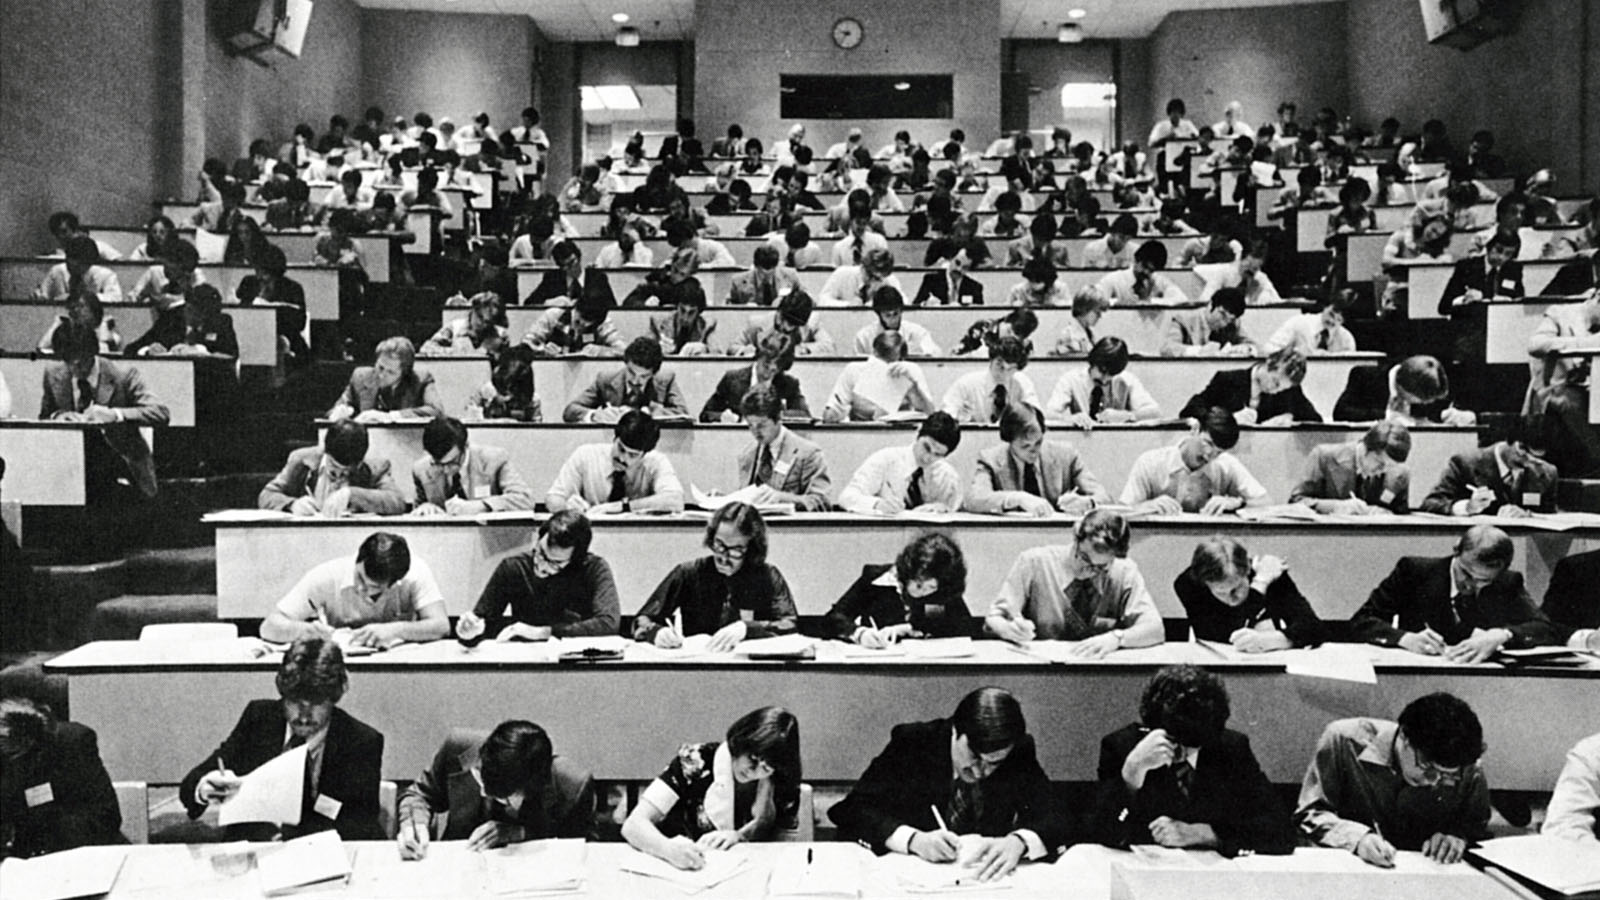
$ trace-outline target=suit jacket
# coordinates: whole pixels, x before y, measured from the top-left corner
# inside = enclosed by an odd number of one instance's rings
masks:
[[[1515,490],[1502,479],[1496,459],[1496,445],[1453,455],[1439,481],[1420,504],[1423,511],[1444,515],[1450,514],[1453,502],[1470,498],[1473,486],[1493,489],[1495,498],[1485,512],[1495,515],[1503,505],[1517,505],[1532,511],[1554,512],[1558,470],[1547,462],[1532,457],[1523,471],[1522,484]]]
[[[1389,375],[1391,364],[1357,365],[1350,370],[1346,386],[1335,404],[1333,420],[1343,422],[1368,422],[1382,420],[1386,417],[1389,400]],[[1412,407],[1411,414],[1417,421],[1441,422],[1442,412],[1449,406],[1449,399],[1430,404]]]
[[[605,272],[591,268],[585,268],[582,278],[582,298],[570,296],[566,273],[559,268],[545,272],[538,286],[522,301],[525,306],[542,306],[559,297],[567,297],[574,306],[581,300],[587,300],[592,303],[599,302],[610,308],[616,306],[616,298]]]
[[[407,504],[405,495],[392,476],[389,461],[374,457],[370,457],[350,469],[348,482],[351,492],[350,511],[355,512],[369,512],[384,515],[397,515],[406,512]],[[283,469],[258,495],[258,508],[287,512],[296,499],[311,494],[314,490],[322,459],[322,449],[312,446],[292,451]]]
[[[165,425],[169,420],[169,410],[148,390],[136,367],[123,368],[105,359],[100,359],[94,397],[98,405],[121,410],[123,422],[103,426],[101,433],[107,443],[126,465],[136,486],[148,498],[157,494],[156,473],[150,448],[139,432],[139,427]],[[40,420],[49,420],[58,413],[75,411],[73,392],[74,377],[65,362],[52,362],[43,373]]]
[[[120,809],[111,781],[98,753],[96,732],[86,726],[68,721],[57,721],[47,736],[45,752],[39,755],[40,771],[12,772],[14,764],[7,761],[7,776],[17,778],[16,791],[0,798],[0,818],[15,831],[10,856],[29,857],[90,845],[125,843],[119,831],[121,823]],[[47,784],[51,794],[49,801],[29,806],[23,791]]]
[[[1567,556],[1558,562],[1550,580],[1542,609],[1543,613],[1565,629],[1590,628],[1600,627],[1600,594],[1596,593],[1595,585],[1600,584],[1600,550]]]
[[[1288,502],[1293,503],[1306,499],[1344,500],[1357,493],[1358,461],[1365,451],[1360,439],[1348,443],[1314,446],[1308,459],[1305,475],[1291,492]],[[1410,470],[1406,464],[1394,464],[1382,480],[1370,482],[1364,495],[1357,498],[1370,504],[1380,506],[1402,515],[1409,511],[1409,490]]]
[[[223,313],[207,327],[191,332],[186,321],[182,305],[160,312],[151,328],[143,335],[123,349],[126,356],[135,357],[147,346],[158,344],[168,349],[181,344],[202,344],[213,354],[238,357],[238,343],[231,317]]]
[[[482,501],[489,511],[533,510],[537,501],[536,495],[511,463],[508,452],[502,448],[469,444],[466,463],[458,474],[465,499]],[[415,461],[412,468],[416,504],[430,503],[442,507],[449,496],[450,486],[440,471],[431,465],[431,459],[425,456]]]
[[[1247,736],[1225,728],[1216,741],[1200,750],[1187,797],[1183,794],[1170,766],[1150,771],[1138,792],[1129,791],[1120,774],[1127,756],[1149,731],[1141,725],[1131,724],[1102,738],[1099,765],[1099,786],[1083,840],[1118,847],[1153,843],[1147,824],[1161,815],[1191,824],[1208,823],[1217,834],[1220,852],[1229,857],[1245,850],[1270,854],[1292,853],[1296,839],[1288,813],[1253,755]]]
[[[713,394],[707,401],[699,415],[699,420],[704,423],[720,422],[723,411],[731,410],[738,414],[743,396],[750,390],[754,375],[752,364],[727,371],[721,377]],[[797,378],[785,372],[779,372],[774,377],[772,386],[783,402],[785,413],[811,419],[811,414]]]
[[[948,813],[956,777],[949,752],[953,725],[947,718],[895,725],[888,742],[844,799],[831,807],[828,814],[842,838],[863,841],[877,854],[885,853],[887,840],[900,825],[931,831],[938,827],[930,808],[937,807]],[[1021,828],[1036,832],[1050,853],[1067,841],[1067,824],[1056,812],[1050,796],[1050,782],[1037,761],[1033,738],[1028,734],[1017,743],[1003,762],[982,783],[982,811],[975,831],[985,836],[1002,836]]]
[[[563,420],[570,423],[582,422],[589,412],[608,406],[629,406],[626,390],[627,371],[625,366],[611,372],[598,374],[590,385],[567,405],[563,413]],[[643,402],[638,398],[631,398],[642,408],[647,409],[651,401],[686,417],[690,415],[686,399],[676,382],[674,372],[660,371],[653,375],[645,390],[648,400]]]
[[[772,477],[765,483],[775,490],[800,495],[804,498],[797,505],[798,512],[826,512],[830,504],[831,481],[822,449],[816,444],[784,428],[778,442],[780,446],[774,455]],[[758,445],[753,442],[740,451],[736,464],[734,488],[739,488],[749,484],[756,465]]]
[[[1484,304],[1453,305],[1452,301],[1461,296],[1469,289],[1476,289],[1486,297],[1505,296],[1521,298],[1524,294],[1521,263],[1516,260],[1509,261],[1500,269],[1496,284],[1489,284],[1485,258],[1480,255],[1457,261],[1438,304],[1438,314],[1449,318],[1480,322],[1487,320]]]
[[[415,368],[410,378],[403,378],[390,388],[380,388],[375,368],[364,366],[353,370],[345,390],[333,408],[348,407],[357,414],[368,410],[397,411],[410,411],[422,416],[431,418],[445,415],[444,406],[432,374]]]
[[[1252,367],[1217,372],[1203,390],[1190,398],[1179,414],[1180,418],[1202,417],[1206,409],[1215,405],[1236,414],[1249,405]],[[1306,397],[1299,385],[1273,394],[1261,394],[1257,414],[1259,423],[1285,413],[1290,413],[1294,422],[1322,422],[1322,418]]]
[[[1398,646],[1401,635],[1430,627],[1452,645],[1470,636],[1473,629],[1507,628],[1513,635],[1506,648],[1519,648],[1558,643],[1562,632],[1536,608],[1528,594],[1521,573],[1509,569],[1475,595],[1451,601],[1451,558],[1402,557],[1349,622],[1352,638],[1384,646]]]
[[[465,840],[478,826],[491,819],[521,825],[525,830],[524,840],[589,837],[595,805],[593,777],[563,756],[554,756],[550,776],[538,798],[528,798],[514,816],[504,805],[487,803],[472,772],[489,732],[454,728],[419,779],[407,788],[399,802],[400,821],[417,821],[430,827],[436,814],[448,815],[440,840]]]
[[[383,840],[385,836],[378,822],[378,798],[384,741],[383,735],[335,706],[323,749],[318,783],[305,793],[300,824],[283,828],[287,838],[333,829],[345,840]],[[179,796],[191,819],[199,817],[207,808],[194,796],[201,777],[217,768],[219,758],[236,774],[245,775],[282,753],[286,740],[287,722],[281,700],[261,699],[250,701],[232,732],[215,751],[189,772],[181,784]],[[255,824],[229,826],[230,837],[261,839],[263,830]],[[337,816],[331,819],[314,809],[319,794],[339,802]]]
[[[878,579],[895,568],[894,564],[873,564],[863,566],[860,576],[828,612],[824,623],[828,637],[848,640],[859,626],[869,620],[881,628],[908,622],[917,630],[931,637],[977,636],[979,621],[971,615],[961,594],[941,583],[937,592],[926,597],[914,599],[902,595],[898,588],[875,584]]]
[[[958,298],[951,298],[950,293],[950,282],[947,274],[943,269],[925,274],[911,305],[922,305],[932,301],[942,305],[956,304],[981,306],[985,303],[983,284],[963,273],[960,283]]]
[[[967,493],[964,507],[973,512],[998,513],[1003,511],[1003,492],[1023,492],[1026,472],[1010,452],[1009,445],[1001,444],[986,449],[979,454],[971,489]],[[1054,506],[1063,493],[1077,493],[1096,498],[1099,502],[1110,503],[1110,496],[1095,476],[1085,468],[1076,451],[1069,444],[1047,441],[1042,444],[1037,476],[1044,498]]]
[[[727,300],[727,305],[773,305],[786,289],[790,292],[803,290],[797,271],[789,267],[780,265],[774,271],[777,294],[766,304],[761,304],[756,285],[755,275],[753,271],[747,270],[736,275],[732,279]]]
[[[1185,609],[1193,635],[1198,639],[1228,643],[1235,630],[1254,626],[1258,621],[1270,621],[1297,647],[1321,644],[1327,639],[1327,629],[1287,572],[1275,579],[1264,594],[1251,587],[1245,601],[1238,606],[1231,606],[1218,600],[1207,585],[1195,576],[1191,567],[1184,570],[1174,581],[1174,591]]]

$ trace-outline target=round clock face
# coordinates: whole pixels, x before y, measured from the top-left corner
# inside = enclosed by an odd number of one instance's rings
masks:
[[[863,36],[863,26],[856,18],[844,17],[835,22],[832,31],[832,39],[839,48],[846,49],[853,49],[861,43]]]

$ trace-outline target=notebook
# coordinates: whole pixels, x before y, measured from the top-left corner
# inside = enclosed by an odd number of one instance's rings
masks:
[[[9,857],[0,863],[0,900],[59,900],[108,894],[113,888],[126,858],[128,848],[111,846],[93,846],[77,848],[27,859]]]

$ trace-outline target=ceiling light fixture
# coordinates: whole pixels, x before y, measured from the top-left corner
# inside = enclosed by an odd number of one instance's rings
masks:
[[[1057,33],[1057,41],[1061,43],[1067,43],[1071,44],[1080,43],[1084,40],[1084,34],[1082,28],[1076,23],[1065,23],[1059,26]]]
[[[1068,11],[1067,15],[1069,19],[1076,20],[1081,20],[1087,16],[1087,10],[1080,8],[1073,8]]]
[[[895,82],[893,86],[896,91],[908,91],[911,87],[910,83],[905,81]]]
[[[620,12],[612,14],[611,19],[615,24],[625,24],[630,20],[630,16],[627,13]]]
[[[639,46],[641,39],[640,32],[636,27],[629,25],[625,25],[617,29],[615,40],[616,45],[622,47],[635,47]]]

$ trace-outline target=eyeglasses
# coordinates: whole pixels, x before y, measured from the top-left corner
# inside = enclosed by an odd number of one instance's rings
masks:
[[[535,543],[533,550],[536,565],[541,568],[559,570],[565,567],[571,560],[570,556],[565,559],[556,559],[548,555],[542,543]]]
[[[725,557],[731,560],[742,560],[748,552],[748,545],[732,546],[726,544],[719,539],[713,538],[710,548],[714,554]]]
[[[1414,765],[1424,783],[1444,787],[1454,787],[1460,783],[1465,774],[1465,767],[1453,769],[1443,768],[1430,761],[1423,761],[1419,751],[1407,740],[1407,746],[1410,750]]]
[[[1101,574],[1108,570],[1114,559],[1108,560],[1102,563],[1096,563],[1091,559],[1080,549],[1075,548],[1074,558],[1077,568],[1091,574]]]

